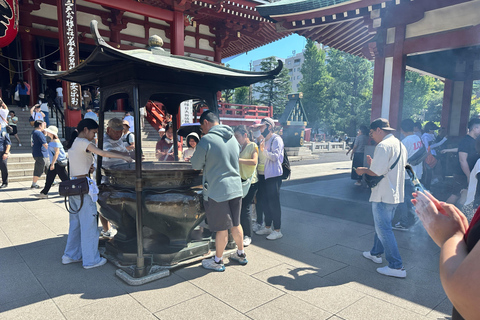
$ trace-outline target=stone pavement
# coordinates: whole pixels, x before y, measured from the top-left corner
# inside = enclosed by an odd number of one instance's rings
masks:
[[[441,286],[438,271],[439,250],[420,225],[408,232],[395,232],[407,271],[407,279],[388,278],[375,272],[378,265],[362,257],[362,252],[372,247],[374,230],[366,219],[362,224],[344,216],[337,217],[331,212],[348,212],[360,205],[369,208],[363,195],[355,200],[357,204],[348,203],[341,205],[344,200],[337,193],[354,187],[348,177],[350,161],[293,167],[293,180],[285,182],[281,197],[294,191],[298,195],[303,190],[317,206],[302,204],[302,199],[283,202],[282,239],[272,242],[254,234],[253,243],[246,250],[250,262],[246,267],[228,263],[225,273],[206,272],[198,263],[172,272],[171,276],[139,287],[128,286],[115,276],[115,268],[111,263],[99,268],[84,270],[80,264],[62,265],[61,260],[68,229],[68,216],[54,186],[49,200],[37,200],[32,194],[38,192],[23,189],[30,185],[30,181],[10,183],[8,189],[0,192],[0,319],[289,319],[445,319],[450,314],[451,306]],[[329,206],[327,215],[323,203],[329,193],[325,190],[333,190],[331,197],[341,204],[335,207]],[[366,217],[371,213],[367,210],[361,213]],[[319,188],[323,189],[322,194],[315,194]]]

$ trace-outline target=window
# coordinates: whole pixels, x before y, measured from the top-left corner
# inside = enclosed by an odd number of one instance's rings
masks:
[[[288,61],[287,64],[290,65],[291,63],[291,61]]]

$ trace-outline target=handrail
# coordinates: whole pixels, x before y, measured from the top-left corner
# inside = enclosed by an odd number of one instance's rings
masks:
[[[219,116],[222,117],[236,118],[253,119],[259,119],[273,116],[273,106],[265,106],[249,105],[226,103],[219,103],[218,106]],[[205,107],[200,109],[202,112],[209,109]]]
[[[60,129],[59,123],[60,123],[62,124],[61,128],[62,137],[65,138],[65,119],[63,111],[61,110],[53,100],[49,99],[47,106],[48,104],[52,113],[55,112],[56,124],[57,128],[59,128]],[[59,117],[62,120],[59,122]]]
[[[146,111],[146,118],[149,123],[158,131],[162,126],[163,122],[165,118],[165,114],[163,110],[162,109],[163,104],[149,100],[146,105],[145,107]]]

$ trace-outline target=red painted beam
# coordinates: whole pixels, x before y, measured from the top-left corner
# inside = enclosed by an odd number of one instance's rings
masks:
[[[88,2],[97,4],[103,6],[129,12],[161,20],[168,22],[172,22],[174,19],[174,15],[173,11],[166,10],[139,2],[134,1],[130,0],[114,0],[116,1],[108,0],[85,0]]]

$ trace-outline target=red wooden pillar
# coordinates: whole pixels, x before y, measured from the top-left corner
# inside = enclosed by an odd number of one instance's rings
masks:
[[[31,33],[24,32],[20,34],[22,57],[23,60],[30,60],[22,62],[24,72],[23,75],[23,79],[27,81],[31,88],[30,93],[30,98],[29,105],[30,107],[34,105],[38,99],[38,91],[36,77],[36,73],[33,59],[37,58],[36,57],[35,48],[36,50],[35,38]]]
[[[381,117],[382,104],[383,90],[384,79],[385,63],[385,58],[382,56],[376,56],[374,63],[374,75],[372,95],[371,117],[371,121]]]
[[[441,117],[441,121],[440,123],[441,127],[446,128],[448,133],[450,130],[450,120],[449,122],[452,103],[453,81],[449,79],[445,79],[444,90],[443,103]]]
[[[216,45],[214,49],[214,62],[219,63],[220,65],[222,58],[222,48],[218,45]]]
[[[393,58],[392,80],[391,85],[390,104],[389,119],[390,125],[394,128],[399,128],[402,117],[403,102],[404,86],[406,65],[405,64],[405,57],[403,53],[403,43],[404,45],[406,26],[397,26],[395,29],[395,38]]]
[[[179,11],[174,11],[174,18],[171,24],[171,53],[177,55],[184,56],[184,19],[183,12]]]

